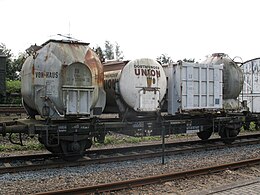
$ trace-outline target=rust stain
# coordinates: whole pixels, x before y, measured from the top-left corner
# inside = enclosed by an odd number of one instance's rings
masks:
[[[85,64],[87,64],[91,70],[95,75],[95,77],[94,78],[98,86],[102,87],[103,86],[104,74],[103,70],[103,66],[100,61],[98,57],[93,50],[89,48],[85,56]]]

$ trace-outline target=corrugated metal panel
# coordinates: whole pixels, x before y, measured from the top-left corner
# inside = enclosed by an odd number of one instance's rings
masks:
[[[194,63],[188,63],[182,62],[177,64],[169,66],[168,70],[168,109],[170,114],[174,114],[178,112],[190,111],[194,110],[211,109],[216,110],[222,108],[222,100],[223,96],[222,87],[222,75],[223,65],[210,65]]]
[[[243,100],[247,100],[247,104],[249,108],[250,111],[255,112],[260,112],[260,58],[256,58],[243,63],[242,67],[244,75],[244,80],[243,91],[240,95],[240,99]]]

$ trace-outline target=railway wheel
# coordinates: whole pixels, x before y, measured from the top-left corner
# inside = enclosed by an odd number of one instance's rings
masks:
[[[213,132],[213,130],[204,130],[206,131],[202,131],[197,133],[198,137],[202,140],[208,140],[212,134]]]
[[[48,140],[48,144],[47,145],[46,136],[39,136],[38,139],[40,143],[44,145],[47,150],[55,155],[60,155],[62,152],[60,145],[58,144],[58,140],[53,136],[51,135]]]
[[[44,147],[47,149],[47,150],[55,155],[60,155],[62,151],[60,146],[51,147],[47,146]]]
[[[92,141],[88,139],[87,140],[75,141],[70,141],[60,140],[61,149],[62,151],[61,156],[64,160],[69,161],[75,161],[83,157],[84,154],[86,149],[91,147],[92,143]]]
[[[239,133],[240,131],[240,129],[225,129],[221,131],[220,130],[219,134],[225,144],[230,144],[235,141],[235,139]]]

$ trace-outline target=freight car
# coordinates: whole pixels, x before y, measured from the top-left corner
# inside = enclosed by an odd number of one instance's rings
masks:
[[[0,123],[0,133],[4,134],[9,133],[25,133],[31,136],[37,134],[41,143],[50,151],[55,154],[60,155],[67,160],[75,160],[81,157],[86,149],[90,148],[93,140],[102,142],[108,131],[115,131],[135,136],[168,134],[187,133],[197,133],[201,139],[208,139],[213,132],[218,132],[225,142],[230,143],[238,134],[244,122],[259,121],[258,115],[254,115],[248,111],[245,101],[239,101],[238,97],[243,81],[243,76],[239,67],[226,54],[214,54],[202,63],[189,63],[180,61],[176,63],[163,66],[153,60],[145,58],[130,61],[118,62],[110,62],[102,65],[97,56],[86,43],[71,41],[63,41],[51,40],[45,43],[26,60],[21,71],[22,83],[22,93],[24,106],[31,118],[27,119]],[[105,117],[103,113],[117,113],[118,117]]]
[[[62,155],[65,158],[71,158],[76,159],[80,157],[86,149],[91,147],[93,137],[99,136],[98,132],[93,132],[90,130],[94,123],[95,117],[101,115],[105,105],[105,93],[103,89],[103,67],[98,57],[89,47],[87,43],[72,41],[67,41],[49,40],[40,47],[34,47],[38,50],[32,50],[31,54],[24,63],[21,72],[21,90],[24,107],[30,117],[30,119],[2,123],[1,132],[4,134],[8,132],[15,133],[26,133],[30,135],[38,134],[39,141],[51,152]]]
[[[197,131],[198,136],[202,139],[208,139],[213,132],[218,132],[221,137],[224,138],[236,137],[238,134],[242,125],[248,110],[246,106],[245,102],[241,103],[238,98],[240,91],[241,93],[243,82],[243,73],[238,65],[224,53],[216,53],[209,56],[203,63],[188,63],[182,62],[164,67],[168,77],[167,110],[168,114],[174,116],[190,118],[191,120],[191,127],[187,126],[187,130],[190,128],[194,131]]]
[[[247,116],[248,111],[245,102],[241,103],[238,98],[240,92],[243,84],[243,74],[241,70],[234,61],[229,58],[227,54],[217,53],[209,57],[202,63],[189,63],[180,61],[176,63],[163,66],[164,74],[162,72],[162,66],[153,61],[149,61],[145,59],[136,60],[131,63],[127,62],[109,62],[104,65],[105,83],[105,87],[107,94],[107,106],[105,111],[118,112],[122,121],[131,121],[134,117],[134,121],[138,121],[132,128],[136,127],[137,132],[153,134],[160,134],[161,129],[156,122],[161,121],[167,133],[171,134],[178,133],[197,133],[201,139],[208,139],[213,132],[218,132],[221,137],[227,142],[231,142],[233,138],[237,136],[243,124],[245,119],[250,120]],[[149,120],[149,115],[136,105],[141,105],[142,95],[139,89],[146,89],[142,91],[151,91],[150,95],[147,94],[145,101],[149,104],[153,114],[157,114],[155,118]],[[149,67],[148,64],[158,67],[159,75],[155,71],[148,74]],[[149,84],[149,80],[152,74],[155,78],[155,86]],[[165,96],[156,99],[156,89],[162,96],[166,92]],[[134,110],[135,115],[126,115],[129,110]],[[138,112],[143,114],[142,117],[136,118]],[[142,87],[139,82],[140,77],[143,77]],[[126,74],[125,80],[121,79],[122,74]],[[133,100],[134,104],[126,103],[130,100]],[[142,68],[147,66],[147,69],[136,70]],[[167,87],[164,86],[166,81]]]

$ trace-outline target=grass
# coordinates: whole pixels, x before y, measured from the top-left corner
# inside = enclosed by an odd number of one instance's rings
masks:
[[[128,136],[118,137],[111,135],[109,135],[105,137],[105,140],[103,144],[101,143],[94,143],[95,146],[110,145],[110,144],[115,145],[119,144],[132,143],[139,143],[149,141],[157,141],[161,140],[161,137],[159,136],[155,136],[139,137],[134,137]]]
[[[32,142],[34,143],[30,142],[29,142],[27,143],[23,146],[15,144],[4,144],[0,145],[0,152],[5,152],[18,151],[35,150],[35,151],[39,150],[43,150],[45,148],[43,144]]]
[[[244,130],[246,129],[242,126],[240,130],[243,132],[250,131],[258,131],[259,129],[257,125],[256,126],[255,122],[250,122],[250,124],[248,130]]]

